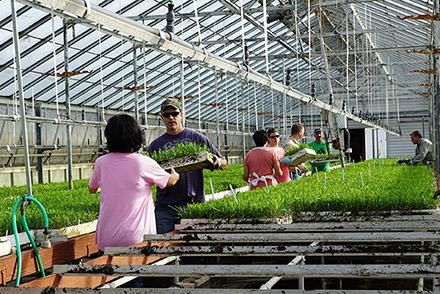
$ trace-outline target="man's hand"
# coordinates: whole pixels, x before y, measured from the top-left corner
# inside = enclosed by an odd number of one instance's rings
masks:
[[[305,173],[309,172],[309,170],[305,165],[301,164],[299,166],[298,164],[298,168],[303,174],[307,174]]]
[[[208,168],[212,171],[217,169],[221,169],[222,167],[222,163],[223,159],[219,157],[218,157],[215,155],[213,155],[213,162],[212,166],[211,166]]]

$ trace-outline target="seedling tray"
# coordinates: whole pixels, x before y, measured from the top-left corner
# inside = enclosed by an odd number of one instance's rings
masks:
[[[288,156],[292,161],[291,165],[295,165],[300,164],[304,162],[313,158],[316,154],[317,153],[313,150],[308,148],[306,148],[299,151],[292,155]]]
[[[189,172],[195,170],[200,170],[204,168],[213,168],[215,160],[213,154],[207,152],[203,152],[195,155],[178,158],[173,159],[166,161],[158,163],[162,168],[169,172],[173,168],[178,173],[182,173]]]
[[[310,163],[312,164],[327,163],[331,163],[338,162],[341,160],[338,158],[332,158],[330,159],[311,160]]]

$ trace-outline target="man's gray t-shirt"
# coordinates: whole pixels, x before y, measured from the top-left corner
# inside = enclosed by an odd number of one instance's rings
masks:
[[[411,160],[411,164],[423,163],[427,164],[426,163],[433,160],[432,147],[432,143],[429,139],[422,138],[420,142],[417,146],[415,151],[415,155]]]
[[[157,188],[156,199],[156,206],[165,206],[169,205],[191,203],[194,198],[196,202],[205,202],[204,190],[203,171],[201,170],[196,170],[185,173],[181,173],[179,181],[173,187],[167,187],[163,189]],[[216,146],[204,135],[194,130],[186,128],[178,135],[172,135],[165,133],[155,140],[149,145],[148,152],[168,149],[178,144],[197,143],[208,147],[214,155],[221,157],[220,153]]]

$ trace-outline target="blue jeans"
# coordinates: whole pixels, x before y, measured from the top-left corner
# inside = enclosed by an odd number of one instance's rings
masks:
[[[301,175],[297,173],[293,173],[293,172],[290,174],[291,180],[296,180],[302,177],[301,176]]]
[[[177,211],[175,207],[184,207],[188,204],[185,203],[183,204],[177,204],[170,206],[159,205],[155,207],[155,212],[156,224],[157,234],[162,234],[167,233],[174,230],[174,225],[180,223],[180,218],[177,213]]]

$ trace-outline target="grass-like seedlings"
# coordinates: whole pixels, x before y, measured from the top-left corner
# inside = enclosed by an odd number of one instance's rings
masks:
[[[192,156],[204,152],[210,152],[210,150],[207,146],[199,144],[193,143],[188,143],[186,144],[178,144],[171,148],[163,150],[151,152],[149,155],[152,159],[159,163],[171,160],[171,159],[182,158],[188,156]]]
[[[236,202],[232,197],[207,203],[189,205],[186,209],[180,210],[180,215],[184,218],[209,218],[214,219],[219,218],[224,219],[239,218],[271,218],[295,215],[301,212],[338,211],[362,212],[371,213],[379,211],[426,209],[434,208],[437,202],[431,198],[434,188],[431,169],[424,166],[415,166],[407,167],[395,165],[395,159],[387,159],[375,165],[370,161],[348,166],[344,170],[339,169],[326,173],[325,185],[322,177],[308,177],[271,187],[270,195],[263,189],[258,189],[238,194]]]

